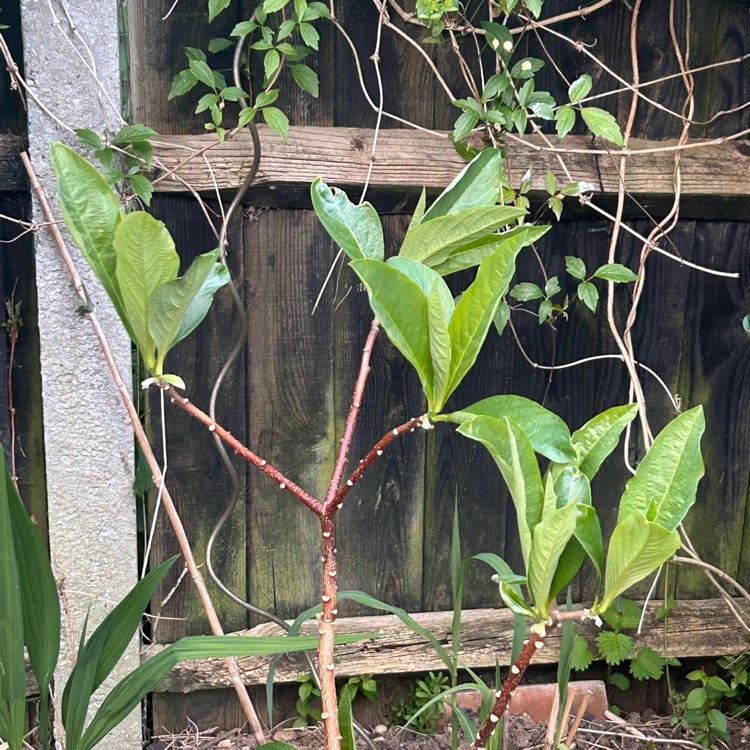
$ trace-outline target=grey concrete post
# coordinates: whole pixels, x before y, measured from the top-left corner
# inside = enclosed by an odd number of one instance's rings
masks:
[[[63,580],[77,641],[84,618],[90,610],[89,632],[137,581],[136,532],[133,491],[133,437],[129,422],[88,320],[76,313],[78,299],[51,236],[43,231],[36,236],[36,255],[50,546],[55,575]],[[49,158],[49,143],[57,139],[73,145],[77,139],[65,128],[119,128],[120,90],[118,51],[117,0],[21,0],[26,77],[36,98],[60,121],[56,121],[29,98],[29,136],[31,161],[57,213],[56,182]],[[131,344],[105,295],[84,260],[77,262],[124,376],[131,378]],[[141,747],[141,716],[137,710],[98,748],[116,750]],[[134,641],[101,693],[138,665],[138,647]],[[64,632],[58,687],[70,671],[70,635]],[[34,219],[45,220],[35,202]],[[75,258],[81,257],[69,240]]]

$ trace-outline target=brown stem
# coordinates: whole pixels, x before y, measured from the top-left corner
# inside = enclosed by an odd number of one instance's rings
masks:
[[[386,433],[372,448],[350,476],[346,483],[330,501],[326,501],[326,510],[339,509],[344,499],[352,488],[361,478],[368,466],[377,458],[383,454],[385,447],[397,437],[407,432],[413,431],[418,426],[427,424],[426,429],[430,429],[430,425],[424,421],[424,418],[414,418]]]
[[[329,750],[340,747],[340,730],[338,718],[338,706],[335,681],[334,648],[335,638],[335,623],[337,612],[337,569],[335,539],[335,511],[321,515],[321,527],[323,554],[322,587],[322,611],[319,621],[319,639],[318,652],[322,709],[322,717],[326,740],[326,746]]]
[[[337,493],[346,463],[353,435],[357,422],[366,383],[370,370],[370,362],[371,354],[379,328],[379,321],[375,318],[372,323],[363,351],[358,377],[356,382],[351,405],[347,419],[336,462],[326,495],[325,502],[326,510],[330,511],[333,500]]]
[[[496,730],[499,723],[506,710],[511,697],[521,680],[535,653],[544,646],[545,635],[541,635],[532,633],[531,637],[524,641],[524,645],[520,655],[511,668],[510,674],[503,685],[502,690],[496,692],[496,699],[491,711],[471,746],[471,750],[482,750],[486,747],[487,743]]]
[[[288,491],[319,517],[323,511],[323,505],[270,464],[249,449],[211,417],[178,393],[173,386],[168,386],[167,391],[172,402],[176,404],[197,420],[207,426],[209,430],[217,436],[243,458],[256,466],[278,484],[280,489]]]
[[[150,445],[131,397],[130,390],[123,380],[103,329],[94,312],[89,311],[87,314],[127,411],[136,437],[151,470],[155,484],[159,485],[163,480],[158,462]],[[208,618],[212,633],[223,636],[224,632],[202,575],[197,565],[180,517],[169,492],[164,486],[162,493],[162,503],[174,530],[177,541]],[[75,287],[84,302],[91,302],[56,223],[44,191],[26,153],[22,153],[21,157],[41,206],[49,222],[49,228],[71,276]],[[232,657],[226,659],[229,675],[258,744],[263,744],[265,740],[263,728],[241,677],[236,659]]]

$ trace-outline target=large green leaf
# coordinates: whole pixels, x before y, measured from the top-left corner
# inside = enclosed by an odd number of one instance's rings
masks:
[[[433,370],[430,347],[428,301],[420,286],[400,270],[378,260],[363,259],[352,261],[350,265],[366,286],[373,311],[393,343],[416,369],[429,400],[433,400]]]
[[[60,143],[51,143],[52,162],[58,179],[59,195],[64,221],[75,242],[96,274],[113,303],[118,314],[127,328],[126,315],[122,302],[116,277],[116,259],[113,243],[117,226],[124,216],[118,198],[97,170],[77,153]]]
[[[0,697],[0,739],[5,740],[11,750],[22,750],[26,710],[24,650],[24,629],[20,578],[14,543],[10,505],[11,500],[5,478],[0,483]]]
[[[469,208],[428,221],[424,221],[406,237],[400,251],[400,255],[418,260],[430,266],[436,266],[443,262],[454,252],[467,245],[491,245],[497,243],[496,230],[525,215],[525,210],[509,207],[493,206],[480,208]]]
[[[153,292],[148,312],[149,316],[149,331],[153,338],[158,352],[157,362],[154,374],[161,375],[164,358],[171,348],[195,329],[205,317],[217,290],[229,281],[229,273],[226,267],[218,261],[219,251],[215,250],[196,257],[183,277],[161,285]]]
[[[503,171],[503,159],[499,150],[489,148],[480,152],[459,174],[441,194],[425,213],[422,222],[424,222],[465,209],[492,206],[496,203],[502,186],[501,182]]]
[[[541,238],[551,228],[547,226],[523,225],[496,235],[497,241],[487,245],[484,238],[464,246],[453,252],[442,262],[432,267],[443,276],[479,265],[484,259],[495,252],[499,247],[505,243],[510,247],[520,249],[529,245]]]
[[[611,536],[607,553],[604,596],[597,608],[597,612],[604,612],[613,604],[616,598],[632,586],[652,573],[681,547],[678,531],[669,530],[658,524],[648,521],[642,513],[633,513],[617,524]]]
[[[501,420],[485,416],[478,416],[473,419],[464,422],[458,427],[458,432],[485,445],[495,460],[510,491],[516,510],[522,553],[528,570],[533,530],[542,518],[543,500],[544,496],[541,475],[533,448],[525,432],[514,422],[506,417]]]
[[[481,262],[474,281],[461,296],[449,324],[449,332],[451,349],[450,377],[444,392],[444,397],[436,401],[435,411],[440,411],[449,395],[455,390],[474,363],[485,340],[499,304],[507,289],[515,268],[515,258],[520,248],[503,245],[496,252]]]
[[[554,473],[553,489],[556,500],[556,508],[572,503],[591,505],[591,491],[589,479],[576,466],[568,465],[558,468]]]
[[[520,396],[508,395],[498,395],[482,400],[460,410],[442,416],[442,418],[459,424],[476,416],[487,416],[502,420],[506,416],[519,425],[528,437],[535,451],[556,462],[567,463],[576,459],[576,454],[571,442],[570,430],[561,418],[538,403]]]
[[[113,243],[117,258],[116,276],[123,304],[134,339],[148,368],[153,371],[156,363],[155,343],[149,332],[149,309],[152,295],[159,286],[177,278],[179,270],[179,259],[172,237],[164,224],[143,211],[127,214],[117,227]]]
[[[60,640],[60,604],[56,583],[51,569],[46,546],[22,502],[9,473],[2,450],[0,450],[0,459],[6,490],[19,577],[23,623],[23,635],[28,651],[30,664],[36,677],[40,693],[39,714],[39,731],[43,746],[48,746],[49,734],[49,688],[58,659]]]
[[[616,447],[623,429],[630,423],[637,413],[637,405],[632,404],[613,407],[595,416],[572,435],[572,442],[577,454],[580,469],[589,479],[593,479],[604,460]]]
[[[69,749],[75,750],[82,735],[91,696],[111,672],[132,640],[156,589],[176,560],[176,556],[156,567],[137,583],[123,599],[103,620],[79,652],[76,664],[69,677],[63,694],[62,713]]]
[[[353,260],[365,258],[382,260],[384,256],[384,241],[382,227],[377,212],[369,202],[358,205],[351,203],[345,193],[339,189],[332,189],[318,177],[312,184],[311,189],[312,203],[320,221],[339,247]]]
[[[440,275],[434,270],[417,261],[407,258],[396,256],[387,261],[388,265],[402,272],[418,285],[427,299],[429,342],[430,355],[433,367],[433,385],[429,408],[433,409],[432,398],[439,401],[446,387],[450,373],[451,350],[448,325],[455,309],[455,304],[449,288]]]
[[[548,513],[533,530],[531,549],[527,567],[529,593],[537,614],[542,620],[546,620],[549,613],[552,583],[557,569],[559,560],[575,531],[578,508],[574,503]]]
[[[685,412],[669,423],[655,439],[651,447],[638,466],[635,474],[629,481],[620,502],[618,522],[634,514],[644,514],[648,519],[670,530],[675,530],[695,501],[698,482],[705,472],[700,450],[700,440],[705,428],[702,406],[698,406]]]
[[[153,691],[174,666],[181,661],[194,659],[259,656],[315,649],[318,643],[318,636],[284,636],[262,637],[210,636],[194,636],[181,639],[146,661],[117,684],[109,693],[87,728],[79,746],[74,750],[90,750],[131,712],[149,692]],[[336,644],[344,644],[377,637],[375,633],[336,635]]]

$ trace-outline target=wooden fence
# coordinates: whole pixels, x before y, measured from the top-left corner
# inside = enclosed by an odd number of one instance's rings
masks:
[[[347,270],[335,271],[316,311],[312,311],[337,251],[310,209],[306,185],[319,173],[357,198],[364,182],[376,116],[361,92],[348,43],[331,26],[323,26],[319,54],[312,63],[320,75],[320,98],[312,99],[282,76],[280,102],[294,126],[287,144],[262,128],[263,155],[258,178],[229,234],[229,260],[249,317],[247,347],[222,389],[217,415],[221,424],[313,494],[323,496],[371,317],[365,294]],[[744,582],[750,577],[748,514],[750,383],[747,378],[750,339],[741,322],[750,309],[747,282],[750,272],[750,145],[743,139],[684,154],[684,202],[669,248],[687,261],[740,274],[740,280],[703,274],[664,256],[652,257],[634,338],[640,360],[657,372],[686,407],[704,403],[708,427],[703,446],[707,471],[686,528],[703,557]],[[341,587],[359,589],[414,612],[437,612],[451,608],[449,558],[453,506],[458,500],[464,554],[495,551],[518,569],[520,558],[512,507],[495,466],[483,449],[445,429],[411,436],[396,442],[360,483],[337,523]],[[528,364],[562,364],[614,351],[604,315],[593,316],[576,303],[569,320],[559,320],[554,330],[522,315],[516,325],[526,358],[510,335],[491,335],[476,367],[453,399],[459,406],[502,391],[541,400],[575,428],[602,409],[627,401],[628,379],[620,361],[600,360],[551,373]],[[239,465],[244,481],[243,499],[219,540],[214,568],[230,588],[257,605],[291,618],[317,600],[320,569],[317,520],[262,476]],[[159,157],[173,167],[185,160],[179,147],[208,143],[200,116],[193,113],[198,94],[167,101],[172,78],[187,65],[183,47],[206,47],[209,39],[228,34],[253,4],[237,2],[208,27],[205,0],[182,0],[165,21],[166,7],[148,0],[128,1],[131,118],[161,132]],[[382,211],[388,248],[398,247],[420,188],[425,183],[434,195],[462,165],[445,139],[396,128],[385,119],[368,198]],[[199,556],[226,503],[230,485],[208,433],[177,409],[167,409],[169,483]],[[385,33],[380,55],[387,111],[435,130],[450,130],[457,114],[418,53],[397,37]],[[419,383],[399,353],[380,335],[352,459],[357,460],[389,428],[423,412]],[[206,323],[174,353],[170,368],[184,377],[192,401],[205,407],[214,381],[237,338],[237,318],[228,295],[221,294]],[[732,0],[692,3],[692,68],[750,52],[750,17],[745,6]],[[670,46],[667,3],[645,0],[639,21],[640,79],[664,79],[648,89],[648,95],[679,112],[685,92]],[[572,209],[537,246],[547,271],[564,279],[564,255],[578,255],[592,268],[606,261],[610,224],[588,211]],[[646,235],[671,204],[672,155],[663,153],[635,158],[629,168],[627,213],[632,229]],[[558,28],[585,43],[616,73],[630,80],[629,10],[616,1],[584,22],[574,18]],[[202,212],[180,182],[159,182],[152,212],[168,225],[185,260],[216,245]],[[200,157],[179,168],[215,211],[214,179],[226,199],[239,187],[253,156],[249,139],[242,137],[206,154],[214,173]],[[228,692],[182,697],[187,678],[153,699],[154,725],[181,729],[188,709],[230,725],[241,720]],[[713,68],[697,75],[696,122],[750,99],[750,64]],[[208,630],[196,593],[185,579],[164,606],[155,637],[159,643]],[[370,62],[379,11],[369,0],[337,2],[338,18],[359,51],[369,92],[378,90]],[[570,162],[576,178],[592,182],[603,205],[612,207],[617,187],[615,159],[582,154]],[[677,137],[680,121],[665,111],[642,105],[634,121],[634,147]],[[608,531],[628,472],[615,455],[594,483],[592,492]],[[597,91],[614,85],[567,42],[544,37],[549,52],[568,74],[592,73]],[[686,600],[711,598],[716,592],[699,571],[681,569],[669,579],[673,593]],[[532,198],[539,202],[546,170],[560,171],[549,155],[516,151],[511,164],[515,182],[533,161],[536,178]],[[716,139],[749,127],[750,110],[745,108],[693,129],[694,138]],[[475,569],[465,590],[467,608],[495,607],[498,596],[486,570]],[[675,414],[659,383],[646,375],[644,384],[654,426],[659,429]],[[258,622],[213,589],[226,630],[241,630]],[[159,522],[153,553],[160,560],[177,550],[170,527]],[[620,243],[618,260],[635,268],[641,243],[626,233]],[[631,102],[625,91],[600,103],[623,122]],[[549,64],[537,77],[537,88],[564,93],[558,74]],[[428,48],[431,58],[446,71],[455,70],[448,46]],[[586,601],[593,582],[585,576],[576,582],[575,599]],[[0,148],[0,175],[13,173],[12,160]],[[528,279],[539,272],[527,257],[518,273]],[[547,0],[551,13],[571,9],[565,0]],[[678,1],[677,28],[685,28],[685,4]],[[693,654],[707,651],[696,627]],[[343,615],[365,615],[361,607],[341,606]],[[462,92],[457,72],[448,74],[448,84]],[[705,604],[705,622],[716,617],[715,605]],[[157,410],[151,409],[152,429],[158,442]],[[592,145],[589,137],[579,136],[582,150]],[[545,56],[531,38],[530,52]],[[614,313],[622,323],[623,304]]]

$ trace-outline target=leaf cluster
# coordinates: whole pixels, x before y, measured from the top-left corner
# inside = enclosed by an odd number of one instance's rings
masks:
[[[132,340],[136,344],[147,367],[155,377],[168,380],[163,368],[167,353],[198,326],[207,313],[216,291],[230,280],[228,270],[219,260],[219,249],[197,256],[183,276],[178,278],[179,262],[173,239],[164,224],[144,212],[124,212],[117,197],[105,180],[89,162],[59,142],[51,146],[53,166],[57,175],[63,218],[77,245],[96,274]],[[169,381],[179,385],[181,380]]]
[[[721,746],[718,740],[729,741],[729,737],[727,716],[723,709],[739,692],[738,687],[732,687],[722,677],[708,674],[703,668],[691,672],[686,676],[689,680],[699,682],[700,686],[693,689],[685,696],[680,696],[673,703],[678,709],[672,720],[673,725],[679,724],[685,728],[694,730],[693,741],[705,748],[715,750]]]
[[[274,85],[283,68],[287,68],[298,86],[313,97],[319,95],[319,81],[317,73],[303,61],[319,48],[319,33],[314,24],[318,19],[331,16],[328,8],[323,2],[299,0],[264,0],[250,19],[236,24],[230,35],[234,39],[218,38],[212,39],[208,48],[209,53],[219,53],[236,44],[238,39],[250,36],[249,49],[262,54],[263,82],[261,90],[250,104],[251,96],[237,85],[228,85],[222,71],[211,68],[205,51],[191,47],[185,48],[189,67],[177,73],[169,93],[169,99],[186,94],[200,83],[209,89],[198,101],[196,113],[209,112],[211,119],[205,125],[206,129],[215,132],[222,142],[229,134],[224,124],[224,113],[227,102],[241,102],[237,128],[243,128],[260,114],[268,126],[286,140],[290,124],[285,113],[274,105],[280,92]],[[209,0],[209,22],[230,5],[231,0]]]
[[[612,671],[612,667],[620,665],[629,660],[629,672],[632,677],[640,681],[647,679],[659,680],[667,666],[679,666],[679,661],[672,657],[664,657],[649,646],[641,646],[633,656],[634,644],[633,638],[625,632],[637,629],[641,619],[641,610],[637,602],[622,597],[601,615],[608,627],[600,632],[596,639],[598,657],[592,652],[585,638],[579,635],[575,635],[574,648],[574,657],[571,665],[573,669],[582,670],[587,669],[595,658],[602,658],[608,666],[607,680],[610,684],[624,691],[630,687],[630,678],[621,671]]]

